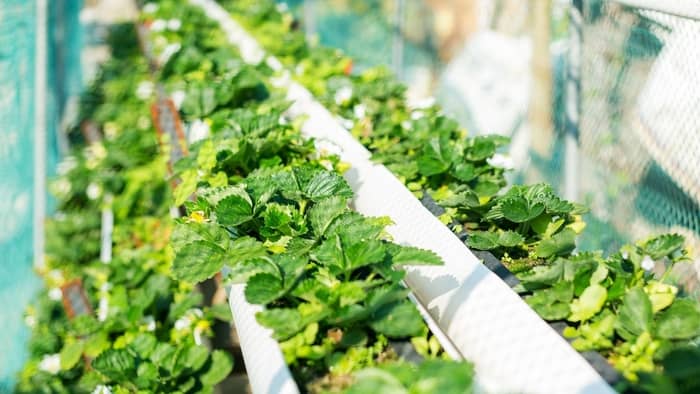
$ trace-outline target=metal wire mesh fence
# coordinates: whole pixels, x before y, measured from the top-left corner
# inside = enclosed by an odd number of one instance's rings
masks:
[[[662,232],[680,232],[688,238],[694,259],[700,259],[700,94],[700,22],[692,17],[699,14],[700,4],[693,0],[671,2],[632,0],[484,0],[352,0],[325,2],[308,0],[283,2],[293,9],[309,33],[327,45],[339,46],[356,58],[359,68],[380,64],[390,66],[409,86],[409,94],[418,97],[432,95],[472,133],[496,133],[512,137],[513,182],[551,182],[564,196],[588,204],[592,211],[586,218],[589,227],[578,244],[581,249],[602,249],[611,253],[624,243]],[[694,272],[679,273],[682,280],[696,282]]]
[[[599,194],[602,189],[607,194],[594,209],[610,213],[610,222],[620,232],[633,239],[662,231],[676,231],[684,234],[691,242],[697,259],[700,240],[700,116],[700,104],[700,21],[666,12],[632,6],[619,2],[585,1],[583,9],[583,35],[581,75],[581,115],[579,145],[583,154],[618,182],[614,190],[594,178],[587,182],[586,192]]]

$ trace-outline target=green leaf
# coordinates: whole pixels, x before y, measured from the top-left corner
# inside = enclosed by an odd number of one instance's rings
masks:
[[[200,377],[201,383],[206,387],[210,387],[214,386],[226,378],[233,368],[233,358],[229,354],[222,350],[213,350],[211,357],[211,362],[206,371]]]
[[[176,254],[172,268],[172,274],[175,279],[195,283],[200,282],[211,277],[215,274],[220,271],[226,261],[226,253],[224,249],[212,243],[204,241],[196,241],[183,246]]]
[[[645,287],[643,288],[649,297],[652,305],[652,312],[655,313],[660,311],[672,304],[675,299],[678,289],[674,286],[656,281],[649,281]]]
[[[353,194],[352,190],[344,179],[336,173],[327,171],[318,171],[301,189],[308,198],[316,202],[320,202],[321,200],[335,196],[346,198],[351,198]]]
[[[541,258],[548,258],[554,256],[565,256],[574,250],[576,246],[576,233],[572,230],[568,228],[555,235],[551,238],[542,240],[535,248],[535,253]]]
[[[697,377],[700,376],[700,348],[692,346],[684,348],[674,349],[666,355],[662,361],[664,369],[664,374],[678,380],[683,380],[688,379],[688,382],[697,381]]]
[[[518,196],[514,197],[506,198],[499,203],[505,218],[512,222],[519,223],[530,221],[540,215],[544,210],[544,205],[540,203],[537,203],[531,206],[528,203],[523,197]]]
[[[230,238],[226,230],[225,230],[218,225],[213,223],[179,222],[176,224],[170,239],[172,247],[176,252],[184,247],[188,244],[197,241],[201,241],[218,246],[222,249],[228,247]]]
[[[140,363],[137,369],[137,377],[135,380],[136,385],[141,389],[146,390],[154,385],[157,381],[159,377],[157,367],[152,363],[148,362]]]
[[[197,164],[201,170],[209,172],[215,167],[217,162],[216,155],[217,152],[214,143],[211,139],[206,139],[202,144],[197,153]]]
[[[666,339],[689,339],[700,336],[700,308],[697,302],[687,299],[678,299],[667,310],[660,313],[656,320],[656,334],[660,337]]]
[[[497,243],[502,246],[507,247],[514,247],[521,244],[525,241],[523,236],[516,232],[507,230],[499,234]]]
[[[573,286],[571,282],[562,281],[556,284],[552,288],[535,291],[532,295],[525,298],[525,301],[543,318],[547,320],[563,320],[571,314],[570,303],[573,298]]]
[[[209,356],[209,350],[204,346],[194,345],[196,346],[190,346],[187,351],[183,353],[181,357],[184,362],[184,365],[192,371],[199,371],[203,367],[207,360]]]
[[[190,196],[194,194],[197,188],[198,176],[196,170],[187,170],[181,174],[180,178],[181,182],[177,185],[174,191],[174,205],[179,206],[183,205],[189,198]]]
[[[231,322],[232,316],[231,312],[230,307],[227,303],[222,303],[220,304],[216,304],[209,307],[209,311],[213,317],[224,322]]]
[[[215,109],[217,104],[216,97],[216,89],[212,86],[208,86],[203,83],[195,85],[191,83],[188,87],[185,98],[182,104],[182,111],[190,118],[203,118],[210,114]]]
[[[471,392],[474,375],[474,371],[473,367],[470,363],[436,358],[427,360],[420,364],[418,368],[417,374],[409,374],[410,394],[430,394],[434,393],[447,394],[461,394]]]
[[[62,370],[68,370],[72,368],[77,364],[81,357],[83,351],[84,345],[84,341],[74,341],[76,342],[66,343],[61,350],[60,355],[60,365]]]
[[[247,222],[253,218],[253,211],[252,202],[247,193],[239,190],[235,193],[233,193],[222,199],[218,202],[214,209],[216,216],[217,222],[225,226],[237,226],[243,223]]]
[[[245,291],[246,300],[253,304],[260,304],[265,305],[275,300],[284,295],[284,290],[280,278],[268,273],[260,273],[249,278]]]
[[[638,335],[645,331],[650,331],[652,320],[652,305],[646,293],[640,288],[633,288],[627,292],[623,299],[623,303],[618,312],[618,319],[616,328],[620,329],[634,335]]]
[[[466,149],[465,153],[468,160],[475,161],[479,161],[484,160],[494,155],[496,149],[496,145],[493,140],[489,137],[475,137],[471,142],[471,146]]]
[[[346,266],[344,267],[347,272],[364,266],[373,264],[382,261],[384,258],[386,251],[382,242],[377,240],[369,240],[367,241],[355,242],[346,246],[346,242],[343,242],[344,253],[346,258]]]
[[[111,343],[107,333],[103,331],[100,331],[88,337],[85,341],[84,352],[87,357],[94,358],[106,349],[110,347]]]
[[[326,231],[335,218],[336,218],[348,210],[347,205],[347,199],[339,196],[334,196],[329,198],[321,200],[310,209],[308,213],[309,221],[316,236],[320,237],[325,234]]]
[[[300,304],[297,309],[289,308],[281,308],[267,309],[260,312],[256,313],[256,319],[260,324],[273,330],[273,337],[278,340],[282,341],[287,339],[301,331],[308,325],[319,321],[328,315],[329,311],[319,304]]]
[[[645,254],[647,254],[654,260],[658,260],[664,257],[671,255],[680,250],[684,247],[685,240],[684,237],[678,234],[665,234],[651,239],[642,244],[642,248]]]
[[[424,330],[425,326],[420,314],[414,305],[409,300],[404,300],[399,302],[385,305],[373,314],[373,319],[369,325],[377,332],[385,335],[391,338],[404,338],[418,335]]]
[[[600,312],[607,298],[607,289],[599,284],[592,284],[584,290],[580,297],[572,302],[570,306],[571,310],[571,314],[568,318],[568,320],[573,322],[586,321]]]
[[[409,246],[402,246],[395,244],[387,244],[387,248],[392,257],[391,260],[393,265],[398,266],[423,265],[442,265],[443,261],[438,255],[431,251]]]
[[[345,262],[340,237],[336,235],[335,237],[328,239],[322,243],[311,252],[311,257],[324,266],[331,268],[334,272],[339,273],[345,269]]]
[[[144,358],[148,358],[157,345],[157,341],[156,337],[152,334],[148,333],[139,333],[129,345],[140,357]]]
[[[468,182],[477,177],[476,169],[473,164],[469,163],[460,163],[455,166],[452,172],[453,176],[458,179],[464,182]]]
[[[117,382],[129,381],[135,377],[136,369],[136,359],[125,349],[108,349],[98,356],[91,364],[94,369],[105,376]]]
[[[497,233],[486,231],[471,231],[467,240],[467,243],[469,247],[480,250],[491,250],[497,248],[499,245],[499,237]]]
[[[409,391],[403,386],[399,380],[390,373],[377,368],[365,368],[353,375],[354,379],[354,383],[344,392],[347,394],[362,394],[371,393],[394,394],[409,394]]]
[[[557,259],[550,265],[543,265],[535,267],[527,273],[521,276],[520,279],[524,287],[531,290],[551,286],[559,282],[564,278],[565,266],[565,261],[561,259]]]
[[[449,144],[449,140],[445,138],[440,138],[436,137],[431,139],[424,145],[422,153],[417,160],[419,171],[423,176],[431,176],[447,172],[457,156],[453,149]]]

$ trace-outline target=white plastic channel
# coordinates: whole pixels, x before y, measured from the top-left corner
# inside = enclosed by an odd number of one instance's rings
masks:
[[[353,167],[345,175],[355,193],[354,208],[363,214],[373,216],[388,216],[395,222],[388,230],[396,242],[432,250],[444,259],[444,266],[409,267],[406,281],[419,301],[424,305],[463,356],[475,364],[480,391],[496,393],[510,392],[533,393],[610,393],[614,392],[578,353],[540,318],[522,299],[494,274],[488,270],[454,234],[428,211],[421,204],[401,182],[383,166],[372,163],[369,152],[304,88],[286,74],[276,82],[288,89],[287,98],[294,102],[288,115],[308,117],[302,130],[307,136],[315,138],[321,148],[333,151]],[[230,294],[230,301],[239,334],[252,387],[255,393],[266,393],[279,374],[280,351],[268,331],[258,325],[253,316],[257,308],[246,304],[242,288],[234,287]],[[239,47],[244,60],[256,64],[265,58],[264,52],[255,40],[237,24],[223,8],[211,0],[190,0],[220,24],[231,42]],[[268,56],[267,64],[283,73],[280,62]],[[246,357],[246,346],[254,346],[248,352],[250,358]]]

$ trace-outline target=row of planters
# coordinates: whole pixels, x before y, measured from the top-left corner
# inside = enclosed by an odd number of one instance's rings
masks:
[[[60,166],[58,178],[51,185],[57,201],[56,214],[47,221],[46,264],[38,270],[47,287],[27,310],[26,321],[32,331],[29,347],[30,357],[18,377],[15,392],[22,393],[211,393],[216,384],[227,377],[232,368],[232,357],[222,350],[212,350],[208,344],[216,320],[230,321],[230,312],[225,304],[208,308],[203,306],[202,295],[190,284],[174,280],[171,275],[172,255],[166,247],[174,225],[169,213],[172,199],[166,176],[166,160],[160,155],[148,108],[153,92],[146,62],[140,56],[133,25],[117,26],[110,36],[114,58],[105,63],[98,77],[85,94],[81,107],[84,137],[78,131],[71,134],[76,147]],[[114,228],[104,231],[113,235],[103,245],[101,237],[101,219],[103,209],[113,214]],[[111,253],[101,254],[102,247],[109,248],[111,242]],[[91,142],[80,147],[85,138]]]
[[[402,283],[405,265],[443,264],[433,252],[391,243],[384,229],[391,222],[386,218],[365,217],[347,207],[354,194],[341,175],[348,168],[335,157],[316,151],[312,140],[305,140],[300,133],[300,122],[292,122],[283,115],[290,104],[284,98],[285,93],[269,84],[271,69],[266,65],[246,66],[236,49],[227,44],[225,35],[199,8],[175,2],[144,5],[143,23],[149,31],[144,46],[155,61],[157,81],[187,123],[188,155],[172,166],[178,183],[174,193],[176,205],[184,204],[187,215],[177,221],[171,239],[174,278],[192,283],[210,278],[228,266],[228,283],[245,283],[246,301],[265,307],[256,317],[260,325],[271,329],[302,392],[372,392],[392,389],[398,392],[471,392],[473,371],[470,363],[449,360],[409,297]]]
[[[700,386],[697,341],[700,336],[700,307],[697,301],[682,295],[678,288],[669,283],[667,276],[674,264],[688,260],[683,238],[674,234],[664,235],[625,246],[617,253],[607,257],[598,252],[575,251],[576,237],[586,227],[580,215],[586,211],[582,206],[560,199],[548,184],[507,187],[498,149],[508,141],[496,136],[468,137],[462,129],[431,103],[406,103],[405,88],[383,69],[372,69],[352,74],[352,61],[335,50],[308,44],[293,17],[280,9],[271,1],[219,1],[271,53],[288,66],[295,78],[307,87],[373,154],[374,160],[385,165],[428,206],[438,205],[441,220],[466,241],[469,248],[491,252],[520,279],[517,289],[525,299],[544,319],[565,325],[563,332],[578,351],[597,350],[627,379],[618,386],[620,390],[693,392]],[[210,110],[189,115],[220,128]],[[201,95],[213,86],[204,84],[185,94]],[[261,58],[259,67],[265,76],[271,74]],[[155,18],[168,16],[155,9]],[[190,57],[182,49],[176,57]]]

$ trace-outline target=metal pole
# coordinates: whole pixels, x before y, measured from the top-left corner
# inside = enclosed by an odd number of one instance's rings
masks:
[[[34,131],[33,152],[34,156],[33,187],[34,200],[33,209],[33,248],[36,267],[44,267],[44,224],[46,205],[46,154],[47,140],[46,136],[47,116],[46,110],[47,104],[46,92],[47,88],[47,27],[48,23],[47,0],[37,0],[36,7],[35,49],[34,124]]]
[[[565,100],[566,116],[564,179],[564,194],[566,199],[576,201],[579,193],[579,158],[578,141],[580,133],[581,93],[581,68],[583,33],[582,0],[573,0],[569,10],[569,47],[567,63],[566,88]]]
[[[316,33],[316,23],[315,19],[316,9],[316,0],[305,0],[303,3],[303,15],[305,31],[306,36],[307,40],[312,40]]]

